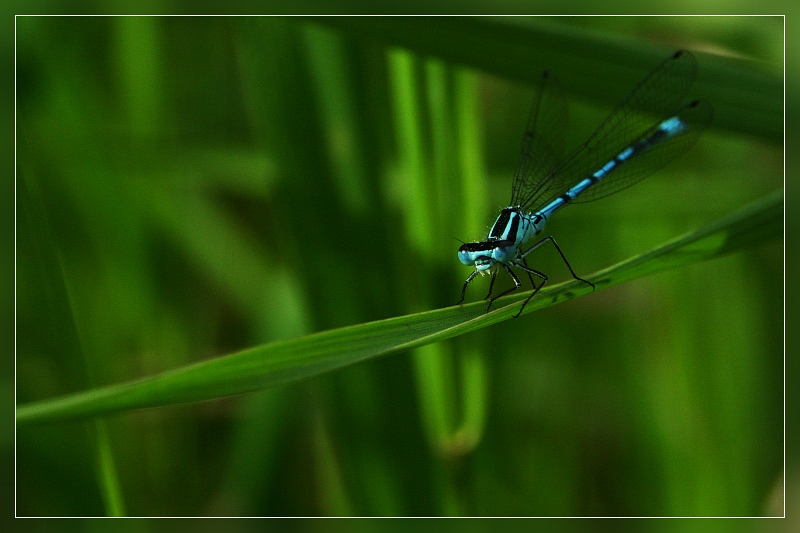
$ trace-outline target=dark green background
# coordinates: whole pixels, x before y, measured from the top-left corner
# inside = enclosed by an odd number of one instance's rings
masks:
[[[456,260],[457,240],[479,239],[507,199],[535,80],[543,68],[557,73],[571,101],[570,145],[580,143],[646,72],[676,48],[693,49],[701,67],[693,95],[713,102],[718,120],[693,151],[645,182],[612,198],[561,212],[548,226],[579,273],[590,273],[718,218],[782,186],[782,19],[778,17],[454,19],[173,18],[17,18],[17,400],[19,404],[148,375],[253,345],[455,303],[468,270]],[[17,515],[70,515],[756,515],[773,513],[783,462],[782,245],[773,243],[746,253],[641,280],[417,351],[355,366],[317,379],[231,399],[116,415],[98,423],[68,423],[19,428],[17,436]],[[569,277],[555,253],[543,248],[533,261],[556,281]],[[484,296],[487,279],[470,286],[469,300]]]

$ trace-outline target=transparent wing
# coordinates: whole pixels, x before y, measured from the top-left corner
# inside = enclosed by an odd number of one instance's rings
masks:
[[[690,148],[713,118],[713,110],[708,103],[697,101],[680,108],[695,77],[697,66],[694,57],[687,51],[679,51],[665,60],[643,79],[581,147],[572,153],[535,187],[528,188],[531,193],[520,198],[520,205],[527,209],[544,205],[563,193],[578,181],[592,174],[627,148],[648,137],[656,131],[663,120],[675,116],[686,122],[682,133],[660,142],[621,165],[575,199],[575,202],[588,202],[619,191],[645,178]]]
[[[567,103],[557,79],[550,73],[545,71],[542,75],[540,87],[531,109],[523,139],[520,160],[514,176],[512,191],[511,206],[523,205],[526,199],[536,196],[556,167],[562,161],[568,118]]]

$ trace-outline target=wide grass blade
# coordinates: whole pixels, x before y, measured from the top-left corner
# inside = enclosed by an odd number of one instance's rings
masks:
[[[510,318],[518,311],[518,302],[527,296],[527,292],[497,300],[493,312],[485,313],[486,305],[484,301],[413,314],[326,331],[291,340],[254,347],[240,352],[179,368],[151,377],[21,406],[17,410],[17,422],[23,424],[92,416],[134,409],[171,405],[211,399],[248,392],[305,379],[373,358],[421,346],[473,331]],[[763,199],[713,223],[588,277],[600,290],[652,273],[695,263],[780,240],[783,236],[783,192],[777,191]],[[525,314],[593,292],[585,284],[574,281],[546,288],[525,308]]]
[[[412,50],[418,54],[442,58],[453,63],[469,65],[483,71],[534,84],[544,68],[558,73],[566,88],[573,88],[581,97],[615,106],[620,93],[624,93],[654,64],[658,63],[670,50],[653,46],[642,46],[639,42],[596,31],[579,31],[556,17],[325,17],[315,20],[355,35],[360,35]],[[779,142],[783,139],[783,80],[779,72],[769,72],[766,68],[751,61],[706,55],[696,50],[700,66],[698,78],[691,96],[713,102],[715,111],[714,126]]]

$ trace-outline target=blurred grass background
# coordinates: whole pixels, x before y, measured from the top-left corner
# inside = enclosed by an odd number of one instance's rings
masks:
[[[456,303],[468,270],[456,260],[457,240],[479,239],[507,201],[535,80],[545,68],[557,73],[571,100],[570,147],[582,141],[646,72],[678,47],[694,50],[701,65],[693,97],[706,98],[718,109],[715,126],[687,156],[631,190],[594,204],[566,209],[549,226],[579,274],[594,272],[734,210],[782,186],[782,19],[777,17],[474,18],[17,18],[17,251],[17,404],[147,375],[257,344]],[[127,413],[97,421],[19,428],[17,435],[17,515],[756,515],[774,513],[783,460],[783,257],[781,244],[773,243],[746,253],[647,278],[411,353],[362,364],[303,383],[206,403]],[[555,281],[569,277],[557,256],[543,251],[534,260]],[[469,287],[470,302],[485,295],[486,280]]]

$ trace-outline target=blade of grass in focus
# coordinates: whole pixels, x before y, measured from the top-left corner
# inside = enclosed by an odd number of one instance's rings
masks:
[[[180,368],[148,378],[20,406],[17,410],[17,423],[34,423],[97,415],[133,409],[162,406],[212,399],[247,392],[305,379],[380,356],[422,346],[476,330],[510,318],[517,312],[517,302],[526,297],[527,292],[500,299],[491,313],[485,313],[485,302],[479,302],[429,311],[327,331],[295,339],[251,348],[240,352]],[[656,272],[679,267],[780,240],[783,234],[783,193],[778,191],[765,198],[711,224],[588,277],[600,290]],[[524,314],[592,293],[578,282],[573,281],[544,289],[526,308]]]

